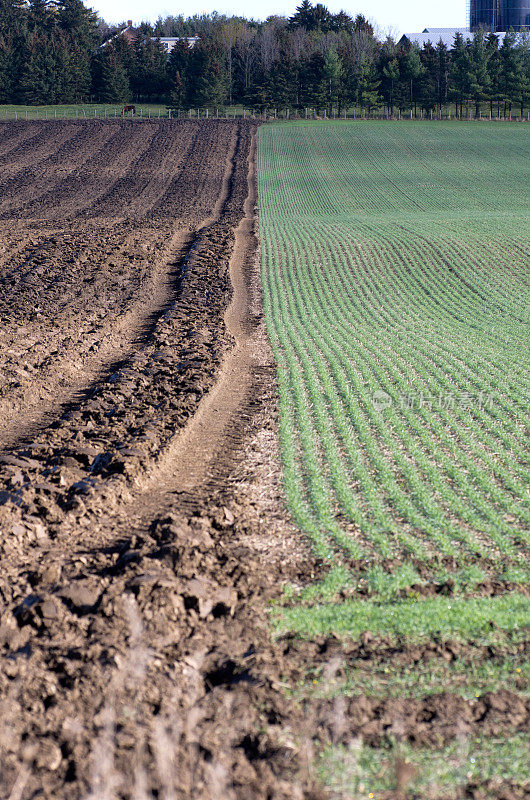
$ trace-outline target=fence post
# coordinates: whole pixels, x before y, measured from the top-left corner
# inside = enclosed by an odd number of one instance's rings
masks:
[[[169,109],[169,113],[168,116],[171,121],[171,109]]]

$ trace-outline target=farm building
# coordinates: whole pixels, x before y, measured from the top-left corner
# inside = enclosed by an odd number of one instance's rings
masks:
[[[192,49],[201,37],[150,37],[152,41],[159,41],[165,51],[169,54],[179,42],[187,42],[188,48]],[[117,38],[121,37],[127,40],[131,44],[135,43],[139,35],[139,29],[134,27],[132,21],[128,21],[127,26],[105,42],[103,43],[102,47],[106,46]]]
[[[461,33],[466,41],[473,39],[473,33],[469,28],[425,28],[421,33],[404,33],[399,42],[400,46],[407,43],[416,44],[421,48],[429,42],[434,45],[438,45],[440,39],[447,48],[452,48],[456,34]],[[495,32],[501,45],[506,32]]]
[[[449,48],[453,46],[455,34],[459,33],[463,35],[464,40],[472,40],[473,32],[481,28],[495,33],[501,46],[508,28],[517,32],[530,29],[530,0],[469,0],[468,11],[469,26],[465,28],[426,28],[420,33],[404,33],[398,44],[416,44],[421,48],[429,42],[434,45],[438,44],[440,40]]]

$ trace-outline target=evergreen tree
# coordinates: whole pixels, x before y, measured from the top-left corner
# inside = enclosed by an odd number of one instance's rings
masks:
[[[211,39],[201,40],[190,52],[188,59],[187,82],[187,107],[203,107],[208,105],[223,106],[228,98],[228,73],[226,67],[225,48],[220,38],[212,37]]]
[[[186,92],[183,79],[179,71],[177,70],[169,84],[170,86],[170,103],[173,108],[180,109],[184,107],[185,103]]]
[[[450,75],[452,83],[451,96],[455,101],[461,118],[463,115],[463,102],[469,98],[470,85],[469,54],[462,33],[456,33],[451,58],[451,66]]]
[[[401,74],[404,80],[408,85],[409,89],[410,109],[414,108],[414,115],[416,116],[417,90],[420,77],[424,74],[424,68],[421,61],[420,52],[417,45],[413,45],[405,50],[400,67]]]
[[[429,41],[420,52],[420,56],[423,69],[419,89],[419,96],[421,100],[421,104],[426,113],[433,111],[437,103],[437,79],[438,57],[435,49]]]
[[[95,88],[100,101],[112,103],[120,103],[125,102],[130,99],[131,93],[130,83],[128,73],[119,52],[113,43],[105,47],[99,55],[98,60],[95,66],[95,74],[94,78]]]
[[[131,78],[131,84],[134,96],[144,98],[149,102],[155,97],[160,99],[167,90],[167,57],[165,52],[158,41],[153,41],[149,38],[141,37],[136,43],[134,50],[135,58],[133,72]]]
[[[359,62],[357,80],[357,100],[362,110],[365,109],[369,112],[379,104],[381,98],[379,92],[380,83],[376,68],[374,61],[365,54],[363,54]]]
[[[396,91],[396,87],[399,80],[399,63],[396,57],[396,48],[394,42],[388,37],[380,51],[378,70],[381,77],[381,91],[388,110],[391,116],[393,116]]]
[[[324,59],[324,73],[326,82],[329,86],[328,99],[328,112],[331,117],[334,102],[337,104],[339,113],[340,113],[342,101],[341,83],[342,73],[342,63],[340,57],[334,48],[330,48],[325,54]]]
[[[23,69],[20,78],[20,91],[23,102],[30,104],[42,104],[58,102],[61,98],[60,90],[62,85],[63,77],[57,50],[48,35],[34,32],[29,38]],[[63,59],[66,54],[62,53]]]
[[[500,73],[499,78],[500,98],[504,105],[504,116],[511,112],[512,102],[518,102],[520,93],[520,85],[523,78],[521,60],[516,48],[516,34],[512,31],[508,31],[505,36],[499,52],[500,56]]]
[[[497,111],[500,100],[500,82],[501,64],[500,55],[498,47],[498,38],[492,33],[487,35],[486,44],[488,51],[488,83],[486,93],[486,100],[489,105],[490,116],[493,118],[494,114],[493,104],[497,102]]]
[[[188,59],[189,49],[185,41],[178,43],[172,50],[167,61],[166,68],[166,84],[169,88],[170,94],[170,103],[173,108],[181,109],[186,107],[188,93],[187,84]]]
[[[374,35],[374,28],[362,14],[358,14],[354,21],[354,31],[358,33],[365,33],[372,38]]]
[[[27,8],[23,0],[0,0],[0,102],[7,103],[16,101],[18,96],[20,76],[21,74],[27,35]]]
[[[436,94],[438,109],[441,113],[442,107],[446,104],[448,99],[449,81],[450,57],[446,46],[441,39],[436,46]]]
[[[517,46],[517,50],[519,61],[519,69],[520,77],[518,83],[518,100],[520,104],[520,113],[523,118],[525,105],[530,104],[530,34],[527,30],[519,34],[519,41]]]
[[[481,101],[487,100],[490,84],[490,78],[488,72],[488,60],[490,55],[490,51],[487,45],[484,30],[480,29],[474,33],[472,42],[469,48],[469,88],[470,96],[475,104],[475,118],[479,117]]]
[[[51,0],[29,0],[28,17],[28,26],[31,32],[42,33],[51,29],[54,24],[54,18],[52,9]]]
[[[305,60],[302,68],[301,75],[302,84],[301,89],[301,94],[302,106],[307,107],[314,108],[317,114],[321,113],[322,109],[326,108],[328,96],[328,87],[326,79],[324,56],[319,52],[314,52]]]
[[[67,37],[68,43],[68,95],[65,100],[77,102],[89,99],[91,87],[91,60],[99,42],[97,15],[85,7],[82,0],[62,0],[58,6],[57,21],[57,29]]]

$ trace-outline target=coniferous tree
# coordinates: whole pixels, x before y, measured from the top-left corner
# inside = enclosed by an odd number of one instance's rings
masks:
[[[68,91],[68,100],[77,102],[89,99],[91,87],[91,61],[99,43],[99,39],[97,27],[98,22],[96,14],[84,6],[82,0],[62,0],[58,6],[57,20],[57,30],[67,39],[68,57],[68,75],[67,79]]]
[[[378,70],[381,80],[381,92],[389,113],[392,116],[394,112],[394,106],[396,93],[396,89],[399,79],[399,63],[396,54],[396,46],[391,38],[388,36],[380,50],[378,64]]]
[[[451,59],[451,68],[450,73],[452,84],[451,95],[455,102],[461,118],[463,115],[463,106],[464,102],[469,96],[470,79],[469,68],[469,53],[464,40],[463,35],[459,32],[455,36]]]
[[[326,108],[328,95],[326,83],[324,56],[318,52],[314,52],[305,61],[302,71],[302,80],[301,95],[303,106],[313,108],[319,115],[323,109]]]
[[[130,99],[131,91],[129,78],[127,70],[123,63],[118,49],[112,44],[104,48],[95,64],[94,77],[95,88],[100,101],[111,103],[121,103]]]
[[[420,57],[423,70],[421,77],[419,88],[419,97],[423,108],[426,113],[432,112],[435,108],[437,103],[437,68],[438,64],[437,53],[435,49],[429,41],[424,47],[420,53]]]
[[[18,98],[19,82],[24,56],[25,45],[27,37],[27,8],[23,0],[1,0],[0,5],[0,101],[5,103],[14,102]]]
[[[50,0],[29,0],[28,17],[28,28],[33,32],[42,33],[51,29],[54,24],[53,7]]]
[[[505,36],[499,52],[500,56],[500,73],[499,77],[500,93],[500,98],[504,105],[504,117],[511,113],[512,102],[518,102],[519,94],[519,86],[522,79],[522,65],[516,49],[516,34],[512,31],[508,31]]]
[[[469,90],[471,98],[475,104],[475,118],[479,117],[481,103],[488,98],[490,82],[488,71],[488,61],[490,53],[487,44],[484,30],[480,29],[474,33],[472,42],[469,48]]]
[[[417,90],[419,83],[419,79],[424,75],[424,68],[421,61],[420,52],[417,45],[410,45],[404,52],[400,67],[401,74],[404,81],[407,84],[410,103],[410,109],[414,108],[414,114],[416,117]]]
[[[154,97],[160,99],[167,90],[167,57],[165,52],[158,41],[152,41],[149,37],[138,38],[134,50],[135,60],[131,80],[131,87],[136,98],[145,98],[149,103]]]
[[[326,52],[324,59],[324,73],[327,85],[327,89],[329,85],[328,98],[328,112],[331,117],[333,107],[336,102],[339,112],[340,113],[342,102],[342,86],[341,82],[342,74],[342,63],[340,57],[334,48],[332,48]]]
[[[441,114],[443,105],[447,104],[449,87],[449,79],[450,59],[448,50],[441,38],[436,47],[436,93],[438,109]]]
[[[520,111],[521,119],[524,115],[524,109],[530,102],[530,32],[524,31],[519,34],[519,41],[517,47],[517,52],[519,63],[518,69],[519,75],[518,86],[518,101],[520,105]]]
[[[361,108],[367,110],[369,114],[371,110],[379,104],[381,98],[379,92],[380,83],[374,61],[363,54],[359,62],[357,80],[357,100]]]

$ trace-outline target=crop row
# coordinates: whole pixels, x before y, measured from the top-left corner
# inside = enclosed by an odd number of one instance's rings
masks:
[[[422,559],[448,555],[465,561],[477,556],[521,562],[530,538],[530,468],[527,439],[530,423],[528,365],[530,289],[528,278],[530,247],[523,223],[527,201],[523,132],[511,131],[509,136],[489,126],[472,130],[441,125],[426,132],[424,128],[336,123],[265,127],[260,130],[259,179],[264,297],[269,330],[279,369],[281,436],[286,492],[296,520],[312,537],[321,556],[382,557],[411,554]],[[502,148],[502,159],[491,159]]]

